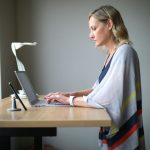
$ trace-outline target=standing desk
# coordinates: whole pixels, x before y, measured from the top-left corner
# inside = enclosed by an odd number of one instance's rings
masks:
[[[12,98],[9,97],[2,99],[0,101],[0,149],[10,150],[10,143],[11,137],[16,136],[34,136],[34,149],[37,150],[41,150],[42,148],[42,136],[56,136],[57,134],[57,127],[101,127],[99,126],[107,127],[111,126],[111,120],[108,114],[105,109],[88,108],[78,107],[63,106],[41,107],[31,107],[27,100],[23,100],[23,102],[27,108],[29,110],[25,111],[23,111],[25,110],[13,112],[7,111],[7,109],[11,107],[11,99]],[[22,108],[19,102],[17,100],[17,107]]]

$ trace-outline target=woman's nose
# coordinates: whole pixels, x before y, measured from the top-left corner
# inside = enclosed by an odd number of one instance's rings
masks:
[[[94,35],[91,31],[89,35],[90,39],[94,40],[92,39],[94,39]]]

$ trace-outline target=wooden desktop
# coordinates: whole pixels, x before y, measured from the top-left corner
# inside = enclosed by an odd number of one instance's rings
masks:
[[[42,143],[39,141],[42,141],[42,136],[56,136],[57,132],[56,128],[59,127],[101,127],[99,126],[107,127],[111,125],[111,120],[108,114],[105,109],[87,108],[79,107],[59,106],[61,107],[56,106],[48,107],[31,107],[27,100],[23,100],[23,102],[27,108],[29,110],[25,111],[24,111],[20,104],[17,100],[17,107],[22,109],[21,111],[10,112],[10,111],[6,110],[11,107],[11,99],[12,98],[9,97],[2,99],[0,101],[0,136],[1,140],[0,141],[9,142],[10,141],[10,137],[15,136],[34,136],[35,138],[35,148],[36,150],[40,150],[41,148]],[[10,149],[10,147],[8,143],[6,148],[5,146],[5,150]],[[37,142],[39,144],[36,146]],[[0,143],[1,146],[1,142]]]

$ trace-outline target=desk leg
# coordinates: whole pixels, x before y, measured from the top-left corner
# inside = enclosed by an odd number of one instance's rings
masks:
[[[42,136],[34,136],[34,150],[42,150]]]
[[[25,137],[30,136],[28,137],[34,136],[34,150],[42,150],[42,136],[56,136],[57,134],[57,129],[55,127],[51,128],[46,128],[40,127],[42,128],[0,128],[0,150],[10,150],[11,148],[11,137]]]
[[[5,136],[1,137],[0,135],[0,150],[10,150],[11,148],[11,143],[10,136]]]

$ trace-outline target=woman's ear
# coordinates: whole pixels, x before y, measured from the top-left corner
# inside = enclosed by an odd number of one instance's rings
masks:
[[[108,19],[107,24],[108,29],[111,30],[113,27],[113,23],[111,19]]]

